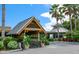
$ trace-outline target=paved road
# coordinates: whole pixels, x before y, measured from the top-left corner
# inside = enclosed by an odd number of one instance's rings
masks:
[[[6,53],[4,54],[8,53],[6,54],[78,54],[79,52],[79,43],[77,42],[52,42],[54,43],[49,43],[51,44],[47,46],[42,48],[28,49],[27,49],[23,51],[18,50],[8,51],[1,51],[0,53],[2,54]]]

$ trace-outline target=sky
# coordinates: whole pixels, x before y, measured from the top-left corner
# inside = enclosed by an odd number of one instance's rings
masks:
[[[6,19],[5,17],[6,23],[5,22],[6,26],[10,26],[12,28],[19,23],[19,22],[24,20],[32,16],[34,16],[39,20],[41,25],[43,26],[46,31],[48,31],[52,29],[51,25],[54,25],[56,22],[54,18],[51,18],[51,15],[49,13],[51,5],[47,4],[6,4]],[[2,6],[1,4],[0,6],[0,25],[1,27],[2,13],[2,8],[1,10]]]

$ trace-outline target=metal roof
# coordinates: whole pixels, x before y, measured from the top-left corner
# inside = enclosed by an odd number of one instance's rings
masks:
[[[8,35],[13,34],[17,34],[22,31],[23,28],[29,24],[27,23],[31,21],[30,20],[36,19],[35,20],[37,19],[33,16],[29,18],[23,21],[22,21],[15,26],[9,33],[6,34]],[[39,24],[41,27],[41,28],[43,27]],[[37,21],[39,22],[38,19]]]
[[[11,34],[17,34],[20,29],[28,22],[28,20],[32,19],[34,17],[29,17],[31,18],[26,19],[23,21],[22,21],[15,26],[8,34],[8,35]]]
[[[69,31],[65,28],[59,27],[58,30],[59,28],[59,32],[64,33],[62,32],[67,32]],[[55,28],[50,31],[51,32],[58,32],[57,29],[58,28]]]

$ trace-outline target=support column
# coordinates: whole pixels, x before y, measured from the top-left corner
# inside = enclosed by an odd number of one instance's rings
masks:
[[[40,33],[38,31],[38,41],[40,41]]]

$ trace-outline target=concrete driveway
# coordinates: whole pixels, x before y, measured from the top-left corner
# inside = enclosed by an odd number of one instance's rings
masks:
[[[5,54],[3,53],[8,54],[78,54],[79,52],[79,43],[77,42],[61,42],[55,41],[57,42],[50,42],[50,45],[46,46],[42,48],[37,48],[31,49],[27,49],[23,51],[18,50],[8,51],[1,51],[0,54]]]

